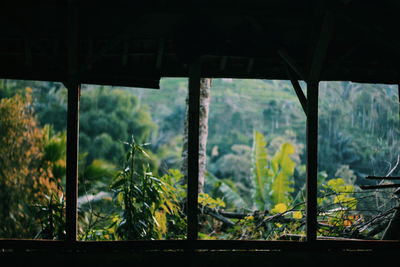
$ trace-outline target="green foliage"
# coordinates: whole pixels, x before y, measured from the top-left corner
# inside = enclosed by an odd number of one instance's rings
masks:
[[[128,140],[131,134],[134,134],[136,139],[140,143],[149,138],[151,132],[156,130],[156,126],[152,121],[150,114],[147,107],[143,105],[139,108],[138,99],[131,93],[125,90],[100,87],[90,87],[82,89],[80,108],[80,147],[81,151],[88,152],[87,159],[89,165],[95,158],[102,159],[115,164],[120,165],[124,160],[123,155],[127,152],[121,140]]]
[[[271,199],[273,203],[283,203],[289,205],[291,201],[291,197],[290,194],[294,191],[293,184],[294,184],[293,177],[296,164],[290,157],[295,151],[295,149],[293,145],[289,143],[284,143],[279,151],[277,151],[271,161],[271,168],[274,176],[271,188]]]
[[[253,160],[254,164],[253,171],[253,184],[255,192],[254,196],[254,200],[259,210],[267,209],[279,203],[289,205],[292,199],[291,194],[294,190],[293,186],[294,182],[294,171],[297,164],[289,157],[296,151],[293,145],[285,142],[270,160],[268,157],[265,138],[263,134],[259,132],[255,132],[254,136],[253,155]]]
[[[218,177],[224,178],[228,178],[241,186],[241,191],[245,188],[249,188],[251,182],[250,180],[252,163],[251,160],[252,148],[249,146],[236,144],[231,147],[230,152],[221,156],[207,169]],[[214,153],[218,153],[218,149],[216,146],[214,149]],[[242,192],[247,194],[249,192]]]
[[[213,188],[206,191],[210,191],[212,197],[217,198],[222,198],[225,202],[228,208],[235,208],[239,207],[243,208],[250,207],[252,203],[247,203],[240,193],[235,183],[228,179],[219,179],[209,172],[207,172],[205,181],[207,188]]]
[[[212,209],[221,208],[227,207],[224,201],[222,199],[218,198],[215,199],[210,196],[206,193],[199,193],[198,199],[198,203],[203,207],[208,207]]]
[[[365,180],[359,178],[372,173],[384,175],[388,172],[387,161],[395,161],[399,151],[398,141],[399,131],[399,121],[397,89],[389,85],[363,84],[338,82],[321,83],[320,96],[320,109],[319,132],[324,138],[319,139],[319,167],[333,177],[341,165],[348,165],[357,177],[357,183],[365,183]]]
[[[253,155],[253,185],[255,192],[253,198],[256,205],[259,210],[263,210],[267,208],[268,202],[268,195],[270,191],[272,181],[270,178],[269,166],[267,156],[266,142],[264,137],[262,133],[256,131],[254,132]]]
[[[323,188],[320,192],[324,197],[319,199],[320,204],[323,205],[323,202],[327,202],[335,204],[340,205],[341,208],[356,209],[357,199],[352,196],[355,191],[354,185],[348,184],[341,178],[337,178],[335,179],[330,179],[327,183],[323,185],[324,190]]]
[[[45,130],[38,127],[37,121],[32,108],[32,99],[31,94],[32,90],[28,88],[23,96],[18,94],[10,98],[4,98],[0,100],[0,205],[0,237],[19,238],[31,238],[36,235],[40,228],[38,219],[32,208],[32,203],[46,203],[46,197],[53,194],[58,195],[62,194],[62,189],[60,185],[61,173],[57,173],[56,166],[63,165],[63,151],[58,151],[59,147],[58,142],[63,142],[48,137]]]
[[[128,144],[129,148],[126,158],[126,162],[122,171],[117,175],[110,188],[114,191],[116,203],[122,208],[122,213],[117,223],[116,232],[118,238],[131,240],[142,239],[160,239],[166,236],[168,230],[167,219],[167,215],[171,215],[178,218],[181,216],[181,210],[178,202],[177,189],[165,181],[172,182],[174,178],[170,176],[166,176],[162,178],[155,177],[147,165],[143,162],[149,157],[142,145],[138,145],[132,138],[132,142]]]
[[[187,79],[162,79],[161,90],[149,90],[88,86],[82,89],[80,139],[79,190],[80,199],[92,199],[79,202],[80,235],[86,240],[113,240],[137,236],[136,238],[185,238],[186,221],[183,212],[186,195],[180,172],[169,168],[180,169]],[[211,199],[223,201],[227,207],[215,206],[224,210],[250,212],[244,219],[232,219],[234,227],[228,227],[215,219],[203,221],[213,234],[206,238],[277,239],[287,234],[304,234],[303,223],[305,166],[306,160],[301,153],[305,143],[305,117],[289,82],[279,81],[217,79],[213,82],[207,151],[208,159],[205,191]],[[321,83],[319,113],[319,148],[318,201],[320,234],[330,236],[349,236],[348,232],[357,225],[398,204],[386,191],[360,195],[356,185],[366,183],[365,174],[385,175],[394,164],[399,153],[398,139],[399,129],[397,88],[341,82]],[[0,236],[34,237],[39,231],[42,238],[63,238],[56,223],[62,227],[60,199],[65,176],[67,91],[60,83],[0,80],[0,96],[3,100],[0,121],[1,146],[0,195],[1,201]],[[122,186],[112,190],[122,190],[112,201],[109,186],[131,147],[123,145],[133,132],[139,144],[149,139],[151,143],[146,151],[151,161],[137,149],[133,174],[125,173],[126,179],[131,175],[131,189],[125,192]],[[13,114],[21,106],[14,96],[24,94],[26,87],[32,87],[32,100],[24,112]],[[140,228],[133,234],[126,224],[128,220]],[[172,193],[168,197],[173,204],[163,203],[164,191]],[[156,193],[149,194],[140,184],[148,184]],[[143,232],[137,219],[144,221],[147,226]],[[134,216],[125,211],[129,205],[136,212]],[[31,209],[32,203],[36,203],[40,213]],[[45,185],[46,190],[41,190],[37,184]],[[146,214],[144,203],[151,207]],[[49,199],[52,191],[58,193]],[[37,117],[32,120],[25,115]],[[135,192],[134,185],[141,190]],[[7,129],[16,130],[12,134]]]
[[[66,158],[67,140],[66,131],[60,132],[55,132],[51,125],[46,125],[43,127],[44,137],[44,152],[43,161],[50,165],[51,165],[51,169],[53,177],[61,187],[65,183],[66,169]]]
[[[117,167],[113,164],[101,159],[95,159],[85,168],[80,169],[78,178],[79,180],[78,195],[81,196],[87,194],[91,194],[107,190],[110,182],[117,173]]]
[[[36,217],[40,220],[41,230],[36,237],[42,239],[52,239],[61,240],[65,239],[66,234],[65,221],[65,201],[63,196],[59,197],[59,196],[55,194],[51,194],[50,196],[46,196],[46,202],[42,204],[33,205],[36,212],[35,218]]]
[[[336,236],[346,236],[346,230],[354,224],[359,215],[357,211],[357,207],[358,199],[354,197],[355,189],[354,185],[346,183],[344,179],[340,178],[333,178],[335,179],[330,179],[322,185],[322,189],[319,191],[318,206],[321,211],[319,215],[319,221],[321,222],[319,231],[321,235]]]
[[[42,85],[37,87],[35,85],[34,94],[34,106],[39,122],[41,126],[50,125],[57,132],[61,132],[66,131],[67,121],[67,102],[68,104],[67,95],[67,89],[59,83],[51,83],[47,86]]]

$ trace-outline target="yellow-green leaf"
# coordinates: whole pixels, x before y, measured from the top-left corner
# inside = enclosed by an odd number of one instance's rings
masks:
[[[287,211],[287,207],[286,204],[282,203],[277,203],[279,204],[276,204],[274,208],[271,211],[271,213],[282,213],[286,211]]]

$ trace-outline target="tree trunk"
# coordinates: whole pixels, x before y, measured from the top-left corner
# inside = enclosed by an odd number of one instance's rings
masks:
[[[206,163],[207,159],[206,154],[206,147],[208,136],[208,128],[209,106],[211,98],[210,89],[211,89],[212,79],[208,78],[204,78],[200,80],[200,114],[199,125],[200,123],[199,132],[199,192],[202,192],[204,188],[206,167]]]
[[[211,97],[210,92],[212,79],[208,78],[200,78],[200,103],[199,126],[199,189],[198,187],[199,192],[203,192],[205,179],[206,163],[206,147],[208,135],[208,122],[209,106]],[[186,117],[184,127],[184,138],[182,154],[182,164],[181,171],[184,175],[184,180],[187,184],[187,176],[188,148],[188,106],[187,106],[186,113]],[[188,96],[186,100],[186,106],[188,103]]]

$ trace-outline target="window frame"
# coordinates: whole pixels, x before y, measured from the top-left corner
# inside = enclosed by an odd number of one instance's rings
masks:
[[[78,10],[76,6],[69,4],[66,11],[68,15],[67,24],[67,67],[65,75],[69,77],[67,82],[63,81],[68,90],[67,148],[66,207],[66,228],[67,238],[63,240],[32,240],[0,239],[0,250],[15,249],[75,250],[80,249],[151,250],[190,249],[219,250],[230,250],[234,249],[247,250],[327,250],[373,250],[400,249],[400,241],[338,240],[325,240],[317,239],[317,192],[318,110],[318,86],[322,67],[333,30],[334,20],[332,12],[327,12],[324,17],[314,51],[310,51],[310,72],[307,76],[303,71],[288,55],[280,54],[284,61],[301,79],[306,81],[307,87],[306,111],[307,117],[307,191],[306,212],[307,238],[305,242],[287,241],[252,241],[230,240],[197,240],[197,220],[198,150],[198,144],[199,82],[201,75],[200,61],[196,61],[189,66],[189,111],[190,115],[188,168],[189,169],[188,188],[188,240],[126,241],[77,241],[77,207],[78,163],[79,110],[80,82],[77,78],[79,68],[78,57]],[[315,47],[312,40],[309,47]],[[303,106],[305,101],[300,99]],[[102,79],[98,75],[95,79]],[[312,35],[310,39],[314,39]]]
[[[64,83],[68,91],[67,144],[66,202],[66,240],[46,240],[8,239],[0,238],[0,251],[15,250],[74,250],[102,250],[111,248],[118,251],[131,250],[139,251],[146,250],[245,250],[290,251],[308,251],[312,250],[327,251],[337,250],[339,251],[400,249],[400,241],[366,240],[317,238],[317,187],[318,115],[318,95],[319,81],[307,82],[306,114],[307,118],[307,161],[306,230],[306,242],[290,241],[214,240],[198,240],[198,194],[199,142],[198,138],[199,128],[200,94],[201,62],[197,61],[189,66],[189,105],[188,152],[188,180],[187,199],[188,215],[187,240],[138,240],[116,241],[77,241],[77,215],[78,209],[77,204],[79,136],[79,107],[81,83],[74,81]]]

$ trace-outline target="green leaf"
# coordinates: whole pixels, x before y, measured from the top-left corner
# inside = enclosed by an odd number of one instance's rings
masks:
[[[219,191],[223,194],[225,202],[231,204],[236,207],[241,208],[245,208],[249,206],[238,192],[237,188],[234,187],[234,184],[231,184],[225,180],[223,180],[219,179],[209,172],[207,172],[206,175],[206,183],[217,184],[218,182],[219,186]]]
[[[284,143],[281,147],[276,153],[271,161],[272,168],[275,174],[275,176],[272,185],[271,198],[274,204],[283,203],[289,205],[291,200],[290,193],[294,191],[293,184],[293,177],[296,164],[290,157],[291,154],[295,153],[295,149],[293,145],[289,143]]]
[[[254,131],[253,152],[253,169],[252,182],[255,190],[254,195],[254,200],[256,205],[258,209],[263,210],[266,208],[267,202],[267,198],[270,185],[268,169],[267,151],[266,147],[267,143],[266,143],[264,135],[258,131]]]
[[[125,182],[125,181],[124,177],[123,177],[119,176],[121,177],[116,178],[110,186],[110,189],[116,189],[123,185]]]

